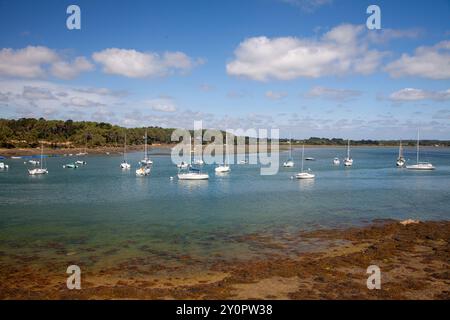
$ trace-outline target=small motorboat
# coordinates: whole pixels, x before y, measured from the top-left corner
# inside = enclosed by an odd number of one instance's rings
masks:
[[[74,163],[70,163],[62,166],[64,167],[62,168],[73,169],[77,169],[78,167],[79,166]]]
[[[28,164],[32,165],[36,165],[35,166],[40,164],[41,163],[37,160],[32,160],[34,159],[30,160],[29,159]]]
[[[340,159],[337,157],[336,156],[333,160],[333,164],[336,166],[340,165]]]
[[[9,169],[9,166],[6,164],[2,162],[0,162],[0,170],[4,170]]]
[[[30,176],[31,175],[39,175],[48,174],[48,170],[44,168],[33,168],[35,169],[28,170]]]
[[[301,173],[297,173],[295,177],[298,179],[314,179],[315,177],[315,175],[311,173],[307,172],[299,172]]]
[[[78,160],[74,162],[76,163],[74,164],[81,165],[85,165],[88,163],[86,161]]]
[[[220,165],[215,168],[215,172],[218,173],[224,173],[229,172],[231,171],[230,166],[229,166],[225,164],[224,165]]]
[[[315,158],[311,157],[307,157],[306,156],[305,161],[315,161]]]

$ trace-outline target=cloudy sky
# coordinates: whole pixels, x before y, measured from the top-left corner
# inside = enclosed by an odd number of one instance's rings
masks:
[[[420,1],[311,0],[139,1],[46,1],[0,0],[0,118],[36,117],[104,121],[126,126],[193,127],[193,120],[203,120],[205,127],[224,128],[280,128],[282,136],[302,138],[311,136],[376,139],[413,139],[419,126],[424,138],[450,139],[450,0]],[[368,30],[365,25],[367,17],[366,10],[371,3],[381,7],[381,30]],[[68,30],[66,26],[67,8],[72,3],[81,7],[81,30]]]

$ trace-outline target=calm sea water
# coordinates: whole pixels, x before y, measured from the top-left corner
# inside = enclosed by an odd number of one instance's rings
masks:
[[[66,158],[47,158],[46,163],[50,173],[46,176],[34,177],[28,176],[23,160],[6,160],[11,169],[0,173],[0,251],[48,255],[57,254],[57,249],[48,244],[55,243],[67,253],[72,251],[81,252],[89,247],[98,250],[114,249],[116,258],[134,257],[143,253],[137,249],[144,245],[154,252],[184,254],[205,258],[217,252],[232,257],[252,251],[232,239],[250,233],[273,234],[298,230],[363,224],[379,218],[434,220],[450,218],[450,148],[423,148],[422,160],[430,160],[438,169],[432,172],[416,172],[395,168],[397,148],[353,148],[352,153],[355,162],[353,168],[333,167],[332,160],[335,156],[344,157],[346,149],[330,148],[306,148],[306,155],[317,159],[304,164],[316,173],[316,179],[312,181],[290,179],[300,168],[300,150],[293,150],[297,168],[283,169],[275,176],[261,176],[258,165],[234,165],[230,174],[219,176],[215,175],[213,166],[203,167],[210,175],[210,181],[180,181],[176,179],[177,170],[167,155],[155,155],[152,173],[150,177],[135,177],[134,170],[142,153],[129,153],[129,162],[133,164],[133,169],[125,173],[119,169],[121,155],[84,157],[88,164],[76,170],[63,169],[62,165],[73,160]],[[415,149],[406,149],[406,157],[415,162]],[[288,158],[288,152],[282,152],[280,164]]]

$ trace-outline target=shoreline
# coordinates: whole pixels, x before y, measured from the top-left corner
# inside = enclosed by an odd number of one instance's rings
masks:
[[[84,267],[81,290],[67,290],[65,268],[48,260],[46,268],[38,267],[31,257],[20,257],[17,253],[1,261],[0,268],[0,299],[295,299],[450,299],[450,221],[411,222],[404,225],[395,220],[373,221],[369,226],[340,229],[323,229],[305,232],[298,231],[281,243],[272,237],[259,234],[249,234],[239,239],[241,243],[259,248],[274,247],[277,252],[256,258],[224,260],[219,257],[209,264],[199,264],[188,256],[179,257],[177,261],[186,267],[176,267],[156,264],[145,251],[138,258],[128,259],[119,264],[96,271]],[[368,290],[366,284],[367,279],[366,268],[371,265],[378,265],[382,273],[381,290]],[[292,253],[292,249],[304,243],[321,244],[310,250]],[[6,257],[6,252],[0,251],[0,256]]]
[[[10,149],[4,148],[0,148],[0,156],[10,157],[40,155],[42,149],[38,148],[14,148]],[[85,147],[73,148],[63,148],[59,149],[45,148],[44,146],[44,155],[60,155],[71,154],[75,157],[77,153],[81,153],[85,151]],[[108,147],[87,148],[86,151],[89,155],[99,155],[108,153],[113,154],[123,154],[123,147],[108,146]],[[334,145],[305,145],[305,147],[314,149],[329,148],[346,149],[348,146]],[[154,144],[148,146],[150,154],[153,149],[169,149],[176,145],[174,144]],[[352,149],[365,148],[391,148],[398,149],[398,146],[361,145],[352,146]],[[144,145],[135,145],[133,146],[127,146],[127,152],[143,152]],[[289,151],[289,145],[284,145],[284,144],[279,147],[280,152]],[[435,147],[437,146],[424,146],[421,148],[428,148],[437,149],[450,148],[445,146]],[[292,149],[300,149],[302,145],[293,145]],[[405,146],[404,149],[411,148],[416,148]],[[248,147],[245,148],[248,152]],[[270,153],[270,148],[268,148],[268,149]]]

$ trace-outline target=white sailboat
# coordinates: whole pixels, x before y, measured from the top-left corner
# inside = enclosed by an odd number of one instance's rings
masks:
[[[348,139],[347,156],[344,160],[344,166],[348,167],[353,165],[353,160],[350,156],[350,140]]]
[[[86,156],[88,154],[87,151],[87,141],[88,135],[86,135],[86,139],[85,143],[84,152],[77,153],[76,156]]]
[[[398,157],[396,162],[396,166],[400,168],[404,166],[406,164],[406,160],[403,155],[403,150],[402,143],[400,140],[399,151]]]
[[[301,168],[301,172],[296,174],[295,178],[296,177],[298,179],[314,179],[315,177],[316,176],[312,173],[304,171],[304,145],[303,143],[302,150],[302,155]],[[309,169],[308,170],[309,172]]]
[[[283,167],[289,168],[294,167],[294,163],[295,164],[292,158],[292,139],[289,140],[290,146],[289,153],[289,157],[287,161],[283,163]]]
[[[41,143],[41,155],[40,164],[40,168],[28,169],[29,175],[38,175],[47,174],[48,172],[49,171],[45,168],[43,168],[43,146]]]
[[[427,162],[421,162],[419,161],[420,143],[420,133],[418,129],[417,139],[417,143],[416,160],[416,164],[406,166],[407,169],[414,170],[434,170],[435,168],[431,163]]]
[[[120,165],[120,168],[123,170],[128,170],[132,167],[131,166],[127,161],[127,154],[126,149],[127,137],[125,132],[124,141],[124,149],[123,153],[124,157],[123,161]]]
[[[226,140],[225,149],[226,155],[226,159],[223,165],[220,165],[215,168],[215,172],[218,173],[227,173],[231,171],[231,169],[229,165],[229,154],[227,146],[227,138]]]
[[[145,131],[145,135],[144,140],[145,138],[144,153],[144,159],[140,161],[140,164],[143,165],[152,165],[153,163],[153,162],[148,156],[147,139],[147,128]]]
[[[146,176],[150,175],[151,171],[151,167],[147,165],[143,166],[142,166],[136,170],[136,175],[139,176]]]
[[[181,180],[207,180],[209,179],[209,175],[206,173],[202,173],[200,169],[189,167],[188,171],[187,172],[183,172],[180,170],[178,174],[178,179]]]

